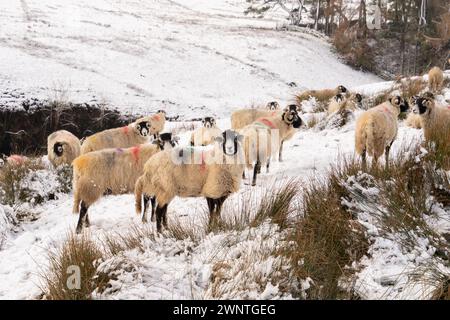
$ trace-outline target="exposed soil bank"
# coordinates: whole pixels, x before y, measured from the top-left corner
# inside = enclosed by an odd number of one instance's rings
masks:
[[[48,135],[57,130],[64,129],[69,131],[80,138],[88,136],[92,134],[106,129],[123,126],[136,119],[138,115],[121,114],[116,110],[111,110],[101,105],[84,103],[80,104],[39,101],[34,99],[21,102],[21,107],[11,108],[0,105],[0,153],[7,155],[15,153],[29,155],[45,154]]]

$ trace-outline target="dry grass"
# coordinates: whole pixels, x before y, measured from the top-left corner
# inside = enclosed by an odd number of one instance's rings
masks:
[[[426,82],[420,77],[416,77],[418,78],[409,78],[398,80],[395,86],[396,86],[401,93],[401,95],[404,99],[408,101],[411,97],[418,95],[426,88]]]
[[[23,188],[21,183],[23,180],[30,172],[44,169],[45,168],[42,163],[38,160],[33,160],[29,159],[22,164],[18,165],[7,163],[0,169],[0,203],[3,203],[12,206],[18,203],[27,201],[30,199],[30,195],[28,191]]]
[[[104,255],[102,251],[95,242],[88,238],[86,235],[78,236],[70,234],[60,249],[49,253],[49,268],[40,274],[43,280],[41,287],[45,299],[54,300],[82,300],[91,299],[91,295],[94,290],[105,288],[111,278],[106,274],[98,274],[97,267],[100,261],[104,260]],[[75,279],[71,277],[75,266],[80,271],[79,286],[71,280]]]

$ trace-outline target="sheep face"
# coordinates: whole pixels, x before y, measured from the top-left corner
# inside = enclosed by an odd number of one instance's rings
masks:
[[[176,136],[172,136],[172,133],[161,133],[153,142],[153,144],[157,144],[160,148],[161,150],[170,149],[174,147],[178,144],[179,139],[180,138]]]
[[[227,130],[223,132],[222,131],[222,135],[215,138],[215,141],[221,145],[222,150],[225,155],[232,156],[236,155],[243,140],[243,135],[238,134],[236,131],[232,130]]]
[[[338,93],[346,93],[348,91],[347,88],[342,85],[339,85],[337,88]]]
[[[343,102],[342,101],[344,100],[344,96],[343,95],[339,93],[340,94],[338,94],[332,98],[334,99],[337,103]]]
[[[53,149],[54,152],[56,156],[60,157],[62,156],[64,152],[64,148],[63,143],[59,142],[58,142],[54,144]]]
[[[139,134],[143,137],[147,137],[150,133],[150,128],[151,126],[150,122],[146,121],[139,121],[141,122],[136,123],[136,128]]]
[[[206,118],[202,119],[202,123],[203,127],[210,128],[215,127],[216,123],[215,119],[212,117],[204,117]]]
[[[409,105],[408,102],[401,97],[400,96],[396,96],[391,98],[390,97],[389,101],[392,105],[398,107],[400,110],[400,112],[405,112],[409,109]]]
[[[302,124],[302,120],[298,114],[296,105],[289,105],[284,111],[283,115],[282,116],[283,121],[289,125],[291,125],[295,128],[299,128]]]
[[[279,109],[279,105],[278,102],[274,101],[270,102],[269,102],[266,107],[269,110],[273,110],[271,111],[277,110]]]
[[[422,115],[428,112],[429,112],[433,105],[433,100],[428,98],[423,97],[419,97],[415,99],[415,103],[412,109],[413,113]]]

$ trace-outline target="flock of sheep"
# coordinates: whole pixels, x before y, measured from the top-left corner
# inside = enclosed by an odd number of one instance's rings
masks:
[[[269,102],[266,108],[237,110],[231,114],[231,129],[221,131],[212,117],[204,118],[201,127],[192,132],[189,146],[177,146],[179,139],[170,133],[163,133],[165,122],[164,111],[137,120],[127,126],[103,131],[88,137],[82,142],[70,132],[63,130],[52,133],[48,138],[48,158],[55,167],[65,165],[73,165],[73,187],[74,199],[73,212],[79,214],[77,233],[90,224],[88,214],[88,208],[105,194],[135,193],[135,207],[138,214],[142,214],[143,223],[147,221],[147,210],[151,204],[151,221],[156,221],[158,231],[167,226],[167,208],[174,197],[206,197],[210,215],[210,222],[219,217],[222,205],[229,195],[239,190],[246,168],[253,168],[252,185],[256,184],[257,177],[263,164],[269,170],[270,161],[276,151],[281,162],[283,142],[293,137],[303,123],[300,114],[302,101],[311,97],[329,101],[328,114],[344,110],[353,111],[359,108],[362,98],[360,94],[350,92],[340,84],[336,89],[316,90],[307,91],[297,96],[297,103],[281,109],[277,102]],[[422,96],[411,97],[408,102],[399,96],[393,96],[383,103],[363,112],[356,122],[355,137],[355,149],[366,166],[366,154],[372,157],[372,164],[376,165],[378,158],[385,154],[387,167],[389,163],[389,150],[397,135],[399,114],[408,110],[409,104],[413,104],[411,116],[418,117],[426,139],[430,139],[429,131],[438,123],[450,124],[450,109],[436,105],[432,94],[427,93]],[[443,74],[439,68],[433,68],[429,74],[429,88],[436,92],[443,84]]]

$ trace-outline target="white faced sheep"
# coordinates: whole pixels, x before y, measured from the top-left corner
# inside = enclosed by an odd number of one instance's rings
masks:
[[[203,126],[197,129],[192,132],[191,137],[191,146],[205,146],[213,143],[215,138],[221,135],[222,131],[217,127],[215,119],[211,117],[205,117],[202,121]]]
[[[231,125],[232,129],[236,130],[241,129],[247,125],[251,124],[253,122],[257,119],[262,117],[271,116],[283,112],[279,108],[279,104],[274,101],[268,103],[265,110],[261,108],[251,109],[244,109],[238,110],[233,112],[231,116]]]
[[[270,117],[263,117],[256,120],[256,121],[240,130],[238,132],[244,136],[244,147],[245,161],[248,168],[253,168],[252,186],[256,185],[257,174],[260,173],[261,165],[266,164],[267,172],[269,169],[270,161],[273,151],[278,149],[281,157],[283,141],[291,138],[296,131],[301,126],[302,121],[297,112],[296,105],[291,105],[286,108],[282,114],[277,115]]]
[[[117,194],[130,193],[134,191],[136,181],[142,174],[145,162],[152,156],[156,154],[161,150],[174,147],[176,139],[172,139],[171,133],[164,133],[151,143],[136,146],[131,148],[125,149],[118,148],[114,149],[105,149],[88,153],[80,156],[73,161],[74,173],[73,179],[74,201],[73,213],[79,213],[79,219],[76,231],[79,233],[82,229],[84,224],[89,225],[88,208],[106,193],[113,194]],[[146,198],[146,205],[150,199]]]
[[[226,130],[216,140],[213,150],[203,151],[197,147],[177,148],[159,153],[147,161],[144,168],[144,173],[138,180],[135,187],[136,211],[139,215],[142,210],[142,195],[155,196],[157,203],[156,216],[158,233],[163,225],[167,227],[167,207],[175,196],[184,197],[206,197],[211,217],[210,222],[214,219],[219,217],[222,205],[229,195],[239,190],[244,166],[242,159],[241,136],[232,130]],[[186,161],[183,159],[191,159],[192,154],[200,154],[199,161]]]
[[[366,111],[357,119],[355,133],[355,150],[362,158],[363,168],[366,169],[366,154],[372,157],[372,165],[375,166],[380,156],[385,152],[386,167],[389,167],[389,152],[392,144],[397,136],[398,126],[397,120],[398,116],[401,112],[406,112],[408,108],[408,104],[400,95],[389,99],[388,101]]]
[[[450,107],[444,107],[438,106],[433,98],[429,97],[420,97],[416,99],[412,109],[413,113],[420,116],[422,120],[422,127],[423,125],[425,139],[428,141],[433,141],[435,137],[435,133],[439,130],[438,134],[442,137],[448,137],[450,134]]]
[[[444,80],[443,72],[440,68],[435,66],[428,72],[429,89],[433,92],[437,92],[442,88]]]
[[[70,165],[74,159],[80,155],[80,151],[81,147],[80,140],[76,136],[69,132],[65,130],[59,130],[49,135],[47,141],[47,146],[48,158],[54,167],[57,167],[64,164]]]
[[[148,141],[150,135],[156,135],[163,130],[165,122],[165,115],[162,111],[158,113],[147,117],[141,118],[130,124],[124,127],[111,129],[100,132],[86,138],[81,147],[81,154],[85,154],[94,151],[109,148],[126,148],[145,143]]]
[[[310,99],[312,97],[316,98],[316,100],[321,101],[328,101],[334,96],[338,94],[342,94],[346,95],[348,92],[347,88],[340,84],[337,88],[333,89],[312,90],[308,90],[303,92],[295,97],[297,105],[301,106],[303,101]]]

